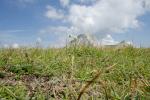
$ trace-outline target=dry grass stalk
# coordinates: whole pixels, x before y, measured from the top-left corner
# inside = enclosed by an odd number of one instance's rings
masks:
[[[137,84],[137,80],[135,79],[131,79],[131,85],[130,83],[131,87],[130,85],[131,93],[131,100],[135,100],[134,99],[136,95]]]
[[[90,81],[82,88],[77,100],[80,100],[81,97],[88,87],[97,79],[100,75],[101,74],[99,70],[98,69],[97,73],[94,78]]]
[[[80,100],[81,97],[88,87],[94,82],[95,82],[95,81],[100,75],[101,74],[99,70],[96,72],[95,78],[94,76],[93,78],[90,82],[89,80],[88,82],[82,89],[79,95],[77,100]],[[116,64],[116,63],[112,65],[106,69],[106,71],[110,71]],[[105,87],[104,88],[105,90]]]

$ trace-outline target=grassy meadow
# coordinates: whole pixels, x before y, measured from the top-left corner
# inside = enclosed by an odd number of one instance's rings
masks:
[[[38,48],[3,49],[0,49],[0,100],[150,100],[150,48],[135,48],[131,47],[121,48],[107,48],[85,47],[81,46],[77,47],[53,48],[46,49]]]

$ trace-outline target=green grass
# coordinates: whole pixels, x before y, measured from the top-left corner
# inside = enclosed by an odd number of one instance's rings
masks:
[[[132,100],[150,100],[150,48],[136,48],[130,47],[117,49],[113,48],[107,48],[83,47],[71,47],[67,48],[55,49],[54,48],[48,49],[35,48],[7,49],[0,49],[0,99],[5,100],[51,100],[55,99],[70,100],[76,100],[78,97],[83,86],[88,83],[88,81],[94,78],[96,72],[99,71],[101,73],[97,80],[93,81],[92,83],[82,95],[81,100]],[[108,68],[114,66],[110,69]]]

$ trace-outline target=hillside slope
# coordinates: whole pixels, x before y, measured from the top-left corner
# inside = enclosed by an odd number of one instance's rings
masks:
[[[81,100],[106,100],[128,100],[132,99],[141,100],[150,100],[150,49],[129,47],[120,49],[116,49],[110,48],[105,49],[90,47],[70,47],[72,48],[51,49],[47,49],[33,48],[29,49],[25,48],[17,49],[1,49],[0,52],[0,99],[5,100],[13,100],[11,99],[20,100],[50,100],[54,99],[71,100],[76,100],[80,94],[81,96]],[[82,90],[85,84],[89,84],[84,92]],[[81,94],[81,90],[83,92],[83,94]],[[99,73],[99,75],[96,74]]]

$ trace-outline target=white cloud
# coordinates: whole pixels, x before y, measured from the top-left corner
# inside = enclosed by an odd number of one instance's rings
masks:
[[[120,42],[114,40],[110,34],[107,34],[105,38],[103,38],[100,44],[103,45],[114,45]]]
[[[100,34],[111,33],[120,33],[125,31],[128,29],[132,28],[136,28],[139,26],[139,22],[138,17],[144,14],[145,10],[142,4],[142,1],[144,0],[99,0],[101,1],[97,1],[94,5],[89,6],[81,5],[72,5],[69,12],[69,22],[75,27],[79,28],[81,31],[82,32],[88,32]]]
[[[149,10],[150,10],[150,0],[77,0],[81,2],[82,3],[76,3],[66,0],[60,0],[62,6],[69,6],[64,10],[66,11],[59,10],[61,9],[56,9],[50,6],[47,7],[47,11],[45,15],[47,17],[51,19],[60,20],[60,19],[64,21],[64,19],[66,24],[71,26],[69,27],[64,26],[64,23],[61,27],[61,23],[60,21],[60,26],[52,27],[42,30],[43,33],[48,33],[57,34],[58,36],[58,42],[56,43],[63,43],[65,42],[61,42],[67,35],[65,34],[72,34],[72,33],[76,35],[79,34],[88,33],[95,34],[101,38],[103,44],[110,44],[119,43],[110,36],[112,35],[108,35],[104,38],[103,38],[106,34],[119,33],[124,33],[128,30],[131,29],[135,29],[140,27],[140,23],[139,17],[143,15]],[[88,5],[90,1],[91,5]],[[68,12],[66,13],[64,15],[64,12]]]
[[[66,41],[67,42],[65,37],[58,36],[56,40],[55,41],[51,41],[49,44],[49,47],[56,47],[54,48],[64,47],[66,45]]]
[[[129,41],[125,42],[129,45],[133,45],[133,42]]]
[[[9,48],[9,45],[8,44],[4,44],[3,47],[5,48]]]
[[[51,34],[63,34],[67,32],[68,31],[68,27],[63,26],[59,26],[55,27],[56,26],[49,26],[51,27],[47,27],[46,29],[41,30],[41,32],[39,33],[46,34],[44,33],[48,34],[46,33]]]
[[[150,10],[150,0],[145,0],[145,2],[144,3],[147,10]]]
[[[41,36],[45,36],[43,35],[48,34],[48,36],[53,37],[54,40],[52,42],[50,39],[49,43],[49,46],[52,47],[61,47],[65,45],[66,43],[67,34],[69,34],[66,32],[69,32],[69,28],[67,27],[61,26],[53,27],[55,26],[50,26],[48,27],[39,31],[41,32],[39,33]]]
[[[64,7],[68,6],[70,2],[70,0],[60,0],[61,5]]]
[[[110,34],[107,34],[106,37],[105,37],[100,41],[98,41],[98,44],[103,45],[116,45],[122,42],[124,42],[124,43],[129,45],[133,45],[133,42],[129,41],[124,41],[124,40],[120,42],[115,40]]]
[[[53,37],[53,41],[50,40],[49,42],[50,46],[55,47],[60,47],[65,46],[67,41],[69,41],[68,38],[69,40],[69,35],[77,35],[79,32],[77,28],[73,27],[59,26],[50,26],[46,28],[41,30],[40,31],[39,35],[44,36],[46,34],[48,34],[48,36]]]
[[[101,1],[99,0],[79,0],[81,4],[82,3],[85,4],[89,3],[93,3],[97,1]]]
[[[46,34],[44,33],[49,34],[62,34],[60,35],[69,34],[78,34],[79,32],[79,31],[76,27],[72,27],[71,25],[71,27],[63,26],[51,26],[49,27],[48,27],[44,29],[40,30],[40,34]]]
[[[122,33],[127,31],[125,30],[137,28],[140,26],[140,22],[138,18],[138,17],[143,15],[148,10],[146,10],[149,6],[147,5],[150,5],[150,0],[81,0],[79,1],[84,3],[82,4],[73,4],[68,7],[66,11],[68,11],[67,15],[66,13],[65,15],[62,10],[58,9],[58,10],[50,6],[46,7],[48,8],[48,10],[45,15],[49,18],[52,19],[61,19],[66,22],[73,27],[77,28],[80,32],[81,33],[90,33],[102,35],[102,34],[111,33]],[[86,5],[86,2],[91,2],[94,4],[90,5]],[[64,0],[59,0],[62,2],[67,2]],[[143,3],[145,3],[145,7],[144,8]]]
[[[19,48],[19,44],[15,43],[14,44],[13,43],[11,47],[15,49]]]
[[[36,41],[37,43],[41,43],[42,42],[42,38],[40,37],[38,37]]]
[[[63,19],[65,17],[62,11],[61,10],[57,10],[51,6],[47,6],[47,10],[45,14],[46,17],[50,19],[56,19],[54,20],[58,19],[56,20],[60,19]]]

